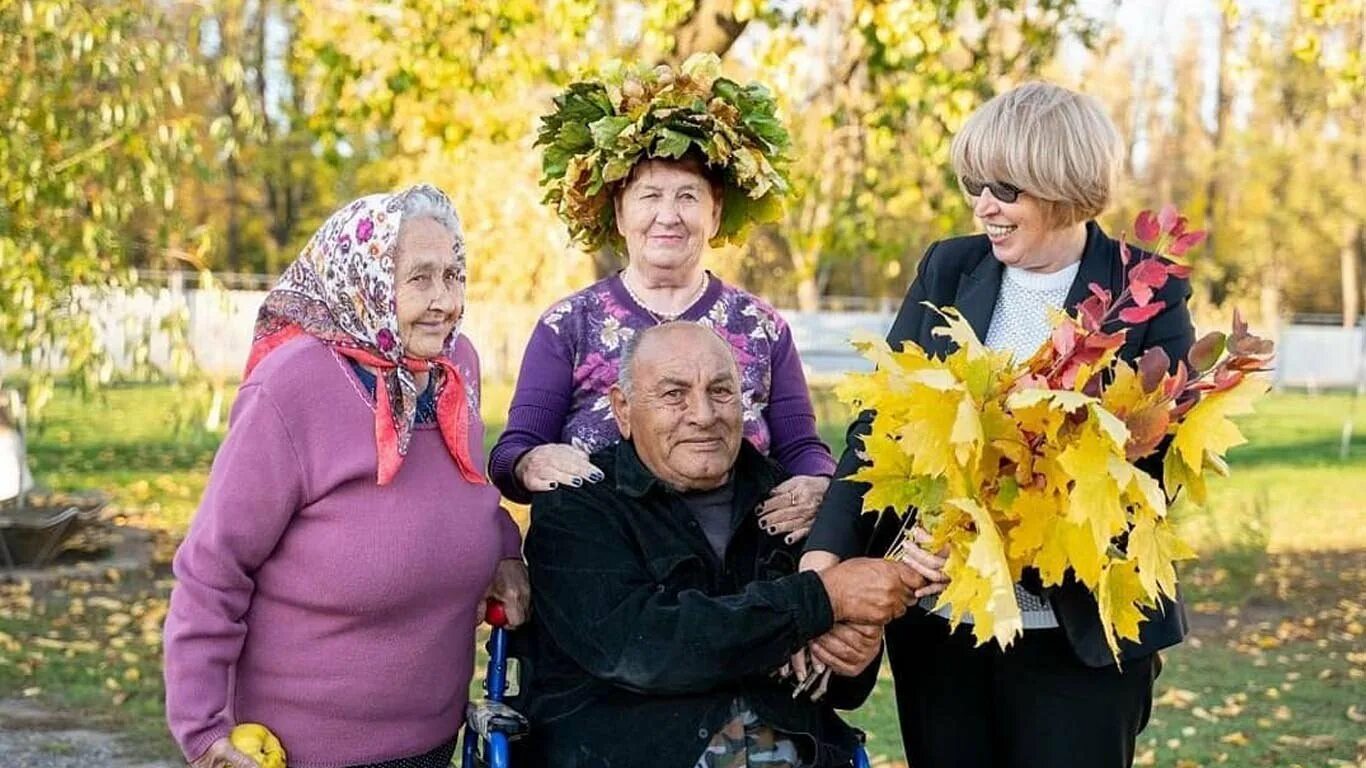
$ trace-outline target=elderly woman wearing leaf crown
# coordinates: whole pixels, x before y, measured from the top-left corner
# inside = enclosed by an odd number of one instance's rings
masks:
[[[1128,255],[1120,242],[1106,235],[1093,220],[1109,205],[1120,152],[1117,132],[1094,99],[1050,84],[1030,83],[991,99],[968,119],[952,145],[952,166],[983,233],[936,242],[926,252],[886,340],[895,349],[911,341],[933,356],[945,356],[970,334],[961,322],[930,307],[954,307],[987,348],[1029,360],[1054,331],[1050,314],[1063,310],[1091,311],[1091,296],[1118,296],[1125,290]],[[1146,615],[1135,641],[1117,642],[1113,653],[1091,592],[1068,574],[1059,587],[1041,591],[1037,575],[1027,570],[1014,591],[1024,633],[1006,649],[975,643],[971,615],[954,628],[934,594],[945,589],[944,558],[915,546],[930,539],[919,527],[903,551],[909,563],[934,582],[921,590],[920,607],[886,628],[903,739],[910,762],[918,768],[1013,766],[1117,768],[1131,764],[1136,737],[1148,720],[1154,681],[1160,667],[1157,651],[1180,641],[1187,630],[1180,602],[1165,599]],[[1144,291],[1144,306],[1125,309],[1089,342],[1115,346],[1119,358],[1130,363],[1157,349],[1145,362],[1160,361],[1157,376],[1186,358],[1193,341],[1186,280],[1145,258],[1142,270],[1157,267],[1150,284],[1130,280],[1135,295]],[[836,480],[823,503],[803,561],[809,568],[863,553],[870,544],[858,523],[869,484]],[[864,443],[876,414],[866,411],[851,427],[836,478],[846,478],[868,464]]]
[[[600,81],[576,82],[555,100],[556,110],[544,118],[537,143],[544,146],[543,185],[576,242],[589,249],[610,247],[625,253],[626,268],[552,305],[536,326],[526,350],[506,428],[490,455],[490,476],[508,498],[527,502],[530,493],[602,479],[588,455],[621,439],[609,405],[609,388],[617,381],[624,342],[638,331],[670,320],[696,321],[711,326],[734,350],[743,377],[744,436],[794,476],[777,487],[759,510],[763,528],[792,542],[806,535],[835,463],[819,437],[802,367],[787,323],[767,302],[708,273],[703,262],[708,245],[741,241],[750,225],[776,219],[789,186],[782,167],[789,140],[769,91],[759,84],[741,85],[719,76],[719,59],[704,55],[691,58],[676,72],[665,65],[650,71],[610,69]]]
[[[242,750],[262,742],[262,723],[282,740],[290,766],[448,766],[466,702],[474,655],[474,631],[487,593],[504,600],[512,623],[524,621],[529,596],[518,528],[481,472],[483,426],[478,412],[479,371],[476,351],[458,329],[464,313],[465,248],[460,221],[445,194],[422,184],[399,193],[364,196],[332,214],[266,297],[258,316],[255,338],[226,439],[215,457],[203,500],[174,562],[176,581],[165,626],[166,711],[172,733],[195,768],[254,767]]]

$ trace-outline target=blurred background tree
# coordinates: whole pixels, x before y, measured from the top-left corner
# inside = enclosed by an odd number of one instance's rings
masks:
[[[853,296],[863,303],[898,299],[926,245],[940,237],[973,231],[973,220],[948,166],[948,144],[965,117],[991,95],[1027,79],[1045,77],[1090,92],[1106,103],[1125,137],[1127,182],[1105,225],[1117,234],[1140,208],[1173,201],[1213,234],[1197,275],[1198,310],[1217,313],[1235,299],[1267,320],[1293,313],[1334,314],[1350,324],[1361,312],[1366,178],[1366,4],[1359,0],[1112,2],[1105,0],[545,0],[211,0],[195,4],[142,0],[0,0],[7,77],[0,85],[0,191],[0,349],[23,367],[36,367],[42,354],[62,354],[78,380],[94,384],[105,374],[72,289],[122,282],[130,270],[210,267],[229,285],[250,284],[230,273],[276,274],[335,205],[360,194],[427,179],[450,191],[462,213],[471,246],[472,300],[542,306],[620,264],[615,253],[584,254],[569,248],[563,228],[540,201],[534,127],[558,87],[609,58],[675,62],[700,49],[721,54],[730,77],[765,81],[778,93],[794,137],[793,176],[798,193],[784,220],[757,233],[747,247],[714,254],[713,269],[784,306],[811,309]]]

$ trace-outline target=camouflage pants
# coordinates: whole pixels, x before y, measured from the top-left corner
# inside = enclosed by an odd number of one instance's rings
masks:
[[[777,733],[770,727],[760,723],[757,716],[741,698],[731,704],[731,718],[715,735],[693,768],[803,768],[795,743]]]

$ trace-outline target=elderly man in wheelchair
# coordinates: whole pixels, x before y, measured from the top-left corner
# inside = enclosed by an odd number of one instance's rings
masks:
[[[753,511],[784,477],[782,470],[742,438],[742,399],[737,365],[728,345],[706,326],[673,321],[636,334],[625,353],[620,384],[611,391],[611,408],[624,440],[591,457],[606,478],[597,483],[558,488],[535,498],[525,549],[533,592],[532,621],[517,637],[521,667],[519,695],[510,702],[530,719],[530,731],[513,746],[517,767],[596,768],[635,766],[698,768],[761,765],[770,768],[831,768],[866,764],[859,734],[834,713],[860,705],[875,683],[883,625],[903,613],[922,577],[900,563],[855,558],[820,572],[798,572],[799,549],[762,530]]]

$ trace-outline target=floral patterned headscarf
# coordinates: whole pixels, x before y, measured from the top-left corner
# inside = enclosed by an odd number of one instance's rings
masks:
[[[356,200],[331,215],[267,295],[257,316],[253,343],[244,378],[272,351],[302,334],[316,337],[344,356],[377,370],[375,420],[379,485],[387,485],[398,472],[411,440],[418,395],[414,372],[430,372],[437,406],[437,420],[445,443],[465,480],[480,484],[486,481],[468,451],[470,408],[461,374],[445,355],[427,359],[407,356],[399,335],[394,268],[402,215],[407,197],[416,192],[434,195],[449,209],[457,224],[454,248],[462,287],[465,279],[465,248],[458,217],[445,194],[430,185],[418,185],[393,194],[370,195]],[[446,342],[448,349],[459,330],[459,322]]]

